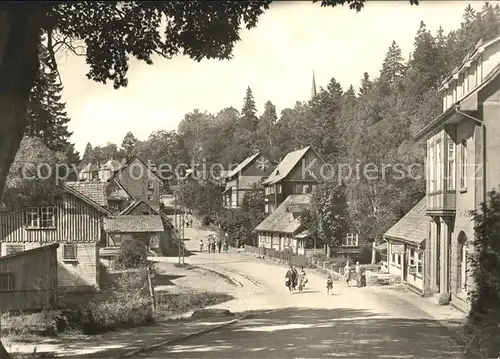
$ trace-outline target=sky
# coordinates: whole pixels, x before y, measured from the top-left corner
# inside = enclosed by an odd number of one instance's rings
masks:
[[[446,33],[459,27],[464,9],[469,1],[435,1],[420,1],[420,6],[411,6],[408,1],[368,1],[360,13],[347,7],[323,8],[311,2],[286,2],[272,5],[269,11],[261,17],[256,28],[241,33],[241,41],[235,46],[233,59],[224,61],[206,60],[199,63],[181,55],[170,60],[157,58],[152,66],[136,61],[131,62],[128,77],[130,82],[126,88],[114,90],[111,83],[105,85],[88,80],[84,75],[89,71],[84,58],[72,55],[59,56],[59,67],[64,86],[63,95],[71,121],[68,127],[74,133],[70,139],[81,153],[89,141],[93,146],[114,142],[120,145],[126,133],[130,131],[141,140],[145,140],[151,132],[158,130],[175,130],[185,114],[196,109],[213,113],[230,106],[241,109],[247,86],[252,89],[258,111],[262,111],[264,103],[269,100],[276,105],[278,115],[284,108],[293,107],[296,101],[306,101],[310,99],[313,70],[317,86],[326,86],[333,76],[346,90],[351,84],[357,89],[366,70],[372,77],[378,77],[384,56],[394,39],[407,58],[412,49],[415,35],[422,20],[433,33],[442,25]],[[473,0],[470,6],[479,10],[485,3]]]

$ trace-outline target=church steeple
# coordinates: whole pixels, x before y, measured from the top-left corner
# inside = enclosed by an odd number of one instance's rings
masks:
[[[313,69],[312,83],[311,96],[311,100],[315,97],[317,93],[316,89],[316,85],[315,80],[314,70]]]

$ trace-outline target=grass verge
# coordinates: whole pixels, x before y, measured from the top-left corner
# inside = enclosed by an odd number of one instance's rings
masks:
[[[80,334],[93,335],[116,330],[148,325],[160,320],[166,320],[180,314],[231,300],[232,296],[222,293],[192,291],[178,294],[158,293],[156,299],[156,312],[153,312],[147,285],[146,271],[138,271],[121,275],[118,281],[118,287],[114,296],[102,301],[94,301],[71,308],[56,310],[47,310],[31,313],[4,313],[1,317],[1,334],[12,338],[18,342],[28,342],[39,341],[40,337],[54,337],[64,334]]]

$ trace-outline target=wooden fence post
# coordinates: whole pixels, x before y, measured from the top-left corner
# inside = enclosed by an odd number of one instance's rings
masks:
[[[155,296],[153,283],[152,278],[152,270],[151,265],[148,269],[148,286],[151,300],[152,304],[152,309],[154,314],[156,311],[156,301]]]

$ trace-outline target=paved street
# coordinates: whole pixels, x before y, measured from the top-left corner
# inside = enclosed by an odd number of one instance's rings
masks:
[[[245,298],[217,306],[235,311],[253,310],[255,315],[229,327],[184,341],[178,345],[142,355],[146,358],[193,358],[222,357],[226,358],[323,357],[406,358],[460,358],[459,349],[450,337],[448,330],[429,318],[425,312],[398,297],[368,288],[349,288],[341,283],[336,284],[333,295],[326,295],[324,278],[310,271],[308,288],[304,294],[290,294],[284,286],[285,267],[236,253],[225,254],[214,254],[202,253],[186,258],[186,262],[238,275],[261,285]],[[194,247],[194,240],[188,247]],[[192,237],[196,236],[193,229]]]

